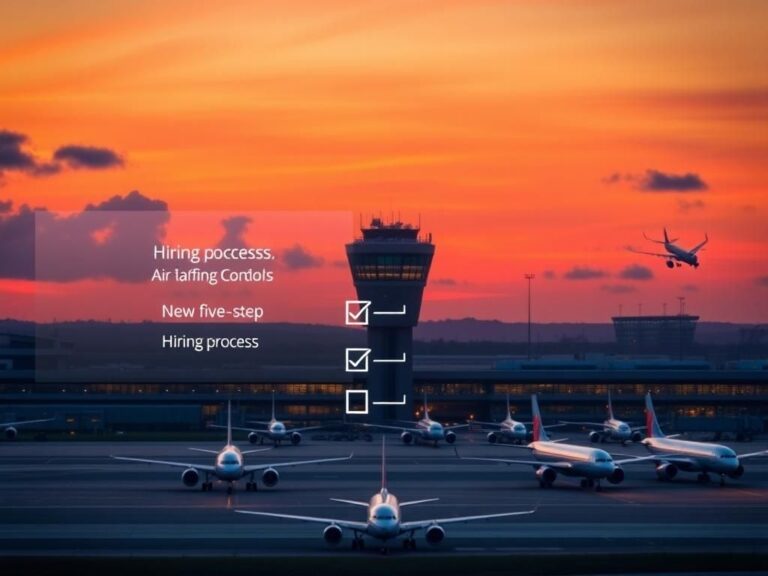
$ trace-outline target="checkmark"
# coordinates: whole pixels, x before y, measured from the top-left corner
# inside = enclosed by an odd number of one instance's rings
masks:
[[[368,348],[346,348],[345,367],[345,372],[368,372],[368,359],[372,350]]]
[[[371,305],[371,301],[365,300],[347,300],[345,303],[345,324],[353,326],[367,326],[369,318],[369,309]]]

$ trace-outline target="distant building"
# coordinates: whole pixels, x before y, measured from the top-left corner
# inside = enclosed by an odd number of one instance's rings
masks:
[[[683,314],[668,316],[617,316],[612,318],[619,353],[636,355],[651,354],[662,354],[677,357],[682,357],[689,353],[692,348],[698,316]]]

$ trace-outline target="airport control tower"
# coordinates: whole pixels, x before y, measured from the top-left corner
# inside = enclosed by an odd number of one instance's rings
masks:
[[[370,302],[367,326],[368,344],[372,358],[367,374],[367,388],[372,399],[401,400],[406,395],[406,403],[402,406],[378,406],[370,415],[376,419],[412,419],[413,389],[412,332],[418,321],[423,294],[435,249],[430,236],[424,238],[419,236],[420,229],[398,221],[387,224],[375,217],[368,227],[361,227],[362,237],[345,246],[358,300]]]

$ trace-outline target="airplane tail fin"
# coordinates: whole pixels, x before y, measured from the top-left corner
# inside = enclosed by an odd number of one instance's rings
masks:
[[[381,490],[386,490],[387,488],[386,460],[386,436],[382,434],[382,450],[381,473]]]
[[[274,421],[275,419],[275,391],[273,388],[272,395],[272,411],[271,420]]]
[[[609,420],[613,420],[614,418],[614,412],[613,414],[611,395],[609,389],[608,394],[608,402],[606,407]]]
[[[533,423],[533,441],[549,441],[548,435],[542,423],[542,421],[536,394],[531,395]]]
[[[511,420],[511,415],[509,399],[509,394],[507,394],[506,397],[506,411],[507,409],[506,418],[507,420]]]
[[[425,390],[424,394],[424,398],[423,402],[424,406],[424,418],[428,420],[429,418],[428,406],[427,401],[427,395]]]
[[[665,243],[669,243],[669,239],[668,234],[666,228],[664,228],[663,231],[664,235],[664,239]]]
[[[648,437],[655,438],[663,438],[665,436],[659,425],[654,408],[650,392],[648,392],[645,397],[646,425],[646,433]]]
[[[227,446],[232,445],[232,435],[231,412],[231,400],[228,400],[227,417]]]

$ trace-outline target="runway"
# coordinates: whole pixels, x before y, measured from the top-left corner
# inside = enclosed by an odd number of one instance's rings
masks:
[[[224,484],[215,484],[212,493],[182,486],[180,469],[111,460],[110,454],[211,464],[214,456],[193,452],[183,443],[62,443],[0,442],[0,555],[37,555],[280,556],[378,553],[373,541],[364,552],[352,551],[349,533],[338,548],[328,548],[322,538],[323,525],[254,517],[234,513],[234,509],[259,510],[364,521],[365,509],[329,501],[330,496],[365,501],[379,488],[380,444],[376,435],[374,442],[309,442],[245,456],[245,464],[340,456],[355,452],[352,461],[281,469],[279,485],[247,493],[242,483],[228,496]],[[658,482],[651,462],[625,466],[626,480],[618,486],[606,484],[601,492],[580,488],[578,480],[559,477],[552,489],[540,489],[530,467],[460,461],[449,446],[403,446],[391,435],[388,448],[389,489],[402,500],[440,497],[440,502],[405,508],[404,521],[532,509],[537,512],[524,517],[445,526],[447,538],[435,549],[417,535],[417,550],[404,550],[395,542],[390,553],[398,555],[453,554],[564,554],[668,552],[687,553],[763,553],[768,544],[768,457],[748,460],[743,478],[727,481],[726,486],[698,484],[695,474],[681,474],[672,482]],[[463,456],[522,457],[522,452],[514,448],[487,445],[481,435],[462,435],[457,444]],[[645,455],[644,447],[606,444],[602,446],[616,454]],[[757,451],[768,445],[765,441],[731,445],[740,453]],[[221,443],[199,444],[199,448],[218,449]],[[241,438],[240,447],[245,450],[251,447]]]

